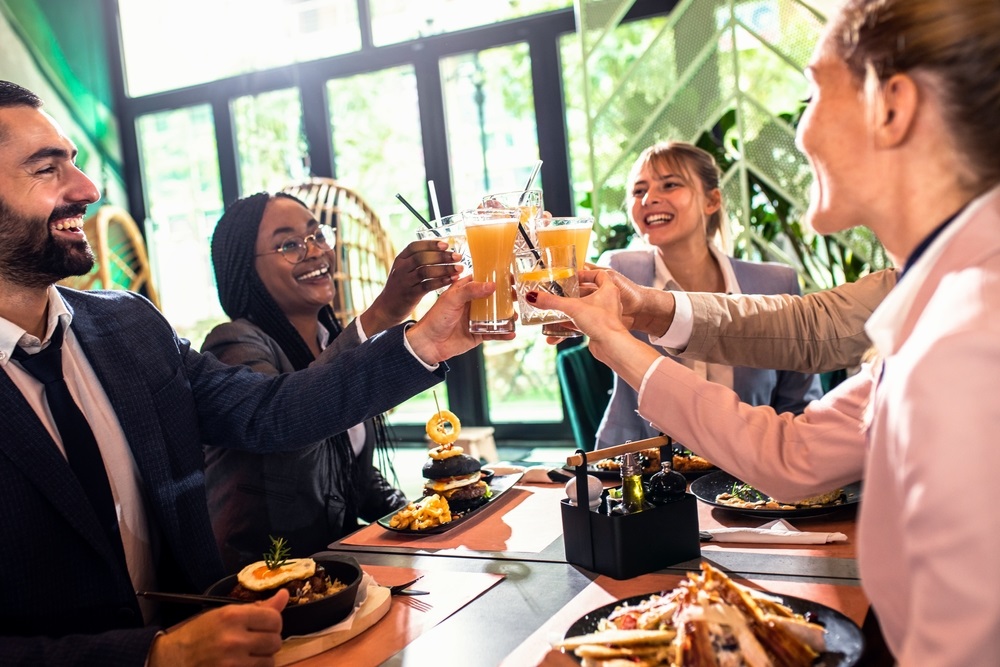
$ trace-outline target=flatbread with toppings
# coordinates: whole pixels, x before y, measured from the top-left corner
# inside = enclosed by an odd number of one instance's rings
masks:
[[[721,572],[705,563],[700,574],[690,573],[687,580],[673,590],[647,598],[636,604],[617,607],[597,624],[598,632],[567,638],[555,647],[580,657],[585,667],[633,667],[640,665],[675,667],[733,665],[752,667],[768,667],[779,664],[791,667],[811,666],[826,648],[824,629],[796,613],[773,597],[738,585]]]

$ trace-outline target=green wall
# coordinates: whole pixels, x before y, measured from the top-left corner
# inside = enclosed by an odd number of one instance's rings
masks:
[[[78,164],[106,191],[109,203],[125,206],[121,153],[106,48],[108,35],[104,25],[101,0],[0,0],[0,74],[0,78],[11,80],[36,92],[45,102],[45,108],[63,127],[79,148]]]

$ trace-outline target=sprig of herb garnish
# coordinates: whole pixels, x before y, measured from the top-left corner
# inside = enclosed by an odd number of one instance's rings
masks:
[[[748,484],[740,482],[737,482],[733,484],[730,494],[748,502],[766,501],[767,497],[759,491]]]
[[[263,555],[265,565],[270,569],[276,569],[283,565],[287,562],[290,550],[284,538],[280,537],[276,538],[270,535],[271,547],[269,551]]]

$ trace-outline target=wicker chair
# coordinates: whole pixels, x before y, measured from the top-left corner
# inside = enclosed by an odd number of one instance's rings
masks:
[[[65,278],[59,284],[78,289],[120,289],[144,293],[155,306],[160,309],[159,297],[153,281],[144,240],[134,219],[123,208],[107,205],[101,207],[84,222],[83,230],[95,253],[96,259],[95,267],[89,274]]]
[[[286,186],[283,191],[300,199],[311,209],[318,221],[336,227],[336,245],[334,275],[335,294],[333,306],[341,325],[345,326],[371,304],[385,285],[395,254],[390,238],[382,226],[378,216],[360,195],[335,180],[326,178],[314,178],[304,183]]]

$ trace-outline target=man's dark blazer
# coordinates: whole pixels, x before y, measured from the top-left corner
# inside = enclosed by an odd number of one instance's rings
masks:
[[[304,446],[360,423],[441,381],[445,368],[430,373],[403,346],[403,327],[395,327],[326,363],[295,373],[274,377],[227,365],[190,349],[148,301],[128,292],[83,292],[58,288],[73,315],[72,328],[110,400],[133,454],[144,499],[161,589],[199,592],[224,574],[206,509],[202,443],[271,452]],[[0,372],[0,581],[0,665],[142,665],[157,627],[144,627],[128,572],[118,563],[77,480],[39,419],[5,372]]]

